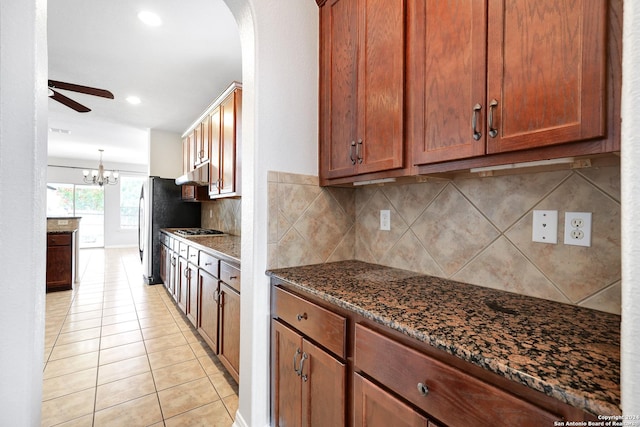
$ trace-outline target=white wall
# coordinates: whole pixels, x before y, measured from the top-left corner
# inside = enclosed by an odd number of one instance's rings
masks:
[[[269,282],[265,275],[267,254],[267,171],[274,170],[317,175],[318,95],[318,8],[313,0],[283,0],[268,2],[257,0],[225,0],[239,25],[242,48],[243,80],[242,215],[242,271],[241,330],[240,391],[239,410],[234,424],[240,426],[263,426],[269,424],[269,318]]]
[[[44,338],[46,227],[45,212],[47,117],[47,97],[46,0],[4,1],[0,2],[0,269],[0,289],[2,294],[0,304],[0,426],[40,426]]]
[[[120,184],[104,186],[104,247],[113,247],[136,246],[138,242],[138,229],[125,230],[120,228]],[[53,183],[84,184],[83,180],[82,169],[94,170],[97,166],[97,162],[93,160],[80,160],[49,158],[47,169],[47,182]],[[119,170],[121,174],[147,176],[145,165],[117,163],[105,163],[105,169],[110,170]]]
[[[158,176],[164,178],[176,178],[182,174],[182,142],[180,134],[152,129],[150,132],[149,157],[149,176]]]
[[[627,0],[624,6],[623,41],[622,131],[621,195],[622,201],[622,296],[621,357],[621,396],[623,413],[629,415],[640,415],[640,340],[637,335],[640,330],[640,172],[640,135],[637,128],[637,122],[640,115],[640,74],[637,70],[640,63],[640,3]]]

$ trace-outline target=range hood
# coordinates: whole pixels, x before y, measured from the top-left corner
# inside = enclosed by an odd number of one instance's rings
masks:
[[[205,186],[209,184],[209,175],[208,171],[209,167],[208,163],[206,163],[201,165],[194,170],[187,173],[175,179],[175,183],[178,185],[190,185]]]

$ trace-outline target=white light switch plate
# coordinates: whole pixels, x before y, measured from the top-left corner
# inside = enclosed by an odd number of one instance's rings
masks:
[[[554,210],[533,210],[532,241],[537,242],[553,244],[557,244],[557,233],[558,211]]]

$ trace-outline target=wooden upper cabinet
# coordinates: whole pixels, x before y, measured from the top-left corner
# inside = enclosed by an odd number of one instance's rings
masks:
[[[221,180],[219,187],[220,194],[227,194],[236,192],[236,176],[237,142],[238,138],[236,136],[240,126],[239,105],[241,101],[240,91],[236,90],[220,105],[221,115],[221,150],[220,173]]]
[[[586,0],[573,2],[508,0],[485,2],[468,1],[442,2],[435,0],[410,0],[408,8],[408,120],[413,148],[413,163],[418,165],[587,140],[606,136],[606,2],[602,0]]]
[[[218,187],[221,178],[219,164],[220,166],[221,140],[221,129],[220,108],[218,105],[209,116],[210,128],[210,149],[209,184],[209,192],[211,195],[220,193]]]
[[[209,160],[210,146],[210,136],[211,130],[210,117],[208,114],[199,125],[195,129],[195,163],[200,164],[204,163]]]
[[[194,134],[192,131],[190,134],[183,138],[182,143],[182,148],[183,170],[183,174],[185,174],[193,169],[192,155],[193,147]]]
[[[211,129],[210,138],[211,144],[209,178],[210,182],[209,193],[211,197],[238,196],[241,188],[240,181],[240,162],[241,121],[242,99],[242,91],[240,87],[234,85],[235,89],[228,94],[212,112],[209,116]]]
[[[405,0],[329,0],[320,4],[320,168],[322,180],[389,170],[403,167],[404,131],[404,80]]]
[[[506,1],[490,2],[488,42],[488,79],[487,106],[496,101],[493,111],[493,128],[488,122],[488,132],[496,128],[496,135],[488,134],[487,153],[493,153],[517,150],[605,136],[606,62],[606,0],[587,0],[572,2],[545,1]]]
[[[408,88],[408,124],[411,134],[414,163],[419,164],[469,157],[484,154],[483,119],[485,112],[484,101],[486,90],[486,2],[470,1],[443,2],[439,0],[411,0],[408,6],[409,34],[407,82]],[[478,132],[473,138],[472,125],[474,113]]]

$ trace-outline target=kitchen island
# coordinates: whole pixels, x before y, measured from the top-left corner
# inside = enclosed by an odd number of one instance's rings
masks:
[[[79,280],[79,265],[78,261],[79,255],[79,223],[82,217],[47,217],[47,261],[46,288],[47,292],[62,290],[71,290],[75,282]]]
[[[508,385],[513,382],[531,389],[592,415],[620,415],[620,316],[584,308],[457,282],[388,267],[356,261],[343,261],[331,263],[279,269],[266,272],[271,276],[272,284],[344,313],[353,313],[365,320],[434,349],[451,359],[463,361],[477,371],[481,368]]]

